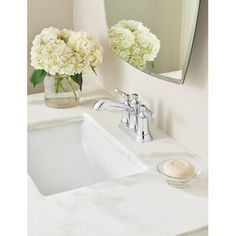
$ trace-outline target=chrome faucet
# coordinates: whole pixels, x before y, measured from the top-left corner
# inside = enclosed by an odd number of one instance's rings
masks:
[[[139,97],[138,94],[134,94],[130,95],[123,92],[118,89],[115,89],[115,92],[123,96],[124,100],[123,103],[117,102],[113,100],[104,98],[99,100],[94,104],[93,109],[93,110],[97,111],[101,110],[105,108],[112,107],[121,108],[122,110],[122,115],[119,127],[135,139],[136,141],[144,143],[144,142],[148,142],[152,141],[152,135],[150,134],[149,127],[149,119],[152,115],[152,112],[144,105],[139,101]]]

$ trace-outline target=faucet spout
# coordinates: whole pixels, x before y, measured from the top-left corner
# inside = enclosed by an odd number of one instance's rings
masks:
[[[93,110],[98,111],[104,109],[104,108],[113,107],[125,109],[131,111],[133,110],[133,108],[125,104],[118,102],[115,101],[110,99],[102,99],[98,100],[95,104],[94,103]]]

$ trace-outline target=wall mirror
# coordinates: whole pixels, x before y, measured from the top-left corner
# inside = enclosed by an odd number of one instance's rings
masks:
[[[110,46],[115,53],[130,64],[148,74],[158,78],[180,84],[184,83],[185,78],[190,58],[196,27],[199,8],[200,0],[111,0],[104,0],[108,29],[108,37]]]

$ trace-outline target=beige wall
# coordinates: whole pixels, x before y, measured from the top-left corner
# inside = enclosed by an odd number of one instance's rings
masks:
[[[30,76],[33,70],[30,64],[30,56],[29,54],[33,39],[36,34],[40,33],[41,30],[46,27],[52,26],[60,28],[64,28],[71,29],[73,28],[73,0],[28,0],[28,73],[28,77]],[[37,86],[33,89],[30,83],[28,86],[28,93],[34,93],[39,92],[43,90],[43,85]]]
[[[114,55],[107,45],[105,12],[103,0],[74,0],[75,4],[74,15],[74,23],[75,29],[83,29],[97,36],[103,44],[105,49],[104,62],[98,71],[100,76],[101,83],[108,91],[113,92],[114,88],[118,87],[128,92],[136,92],[140,94],[143,101],[149,105],[154,112],[158,114],[158,121],[160,126],[176,139],[184,144],[190,149],[203,157],[207,156],[207,109],[208,91],[207,87],[208,76],[207,65],[208,61],[207,16],[207,0],[202,0],[200,12],[199,24],[197,28],[196,38],[192,57],[186,79],[184,85],[179,85],[157,79],[141,72],[124,62]]]

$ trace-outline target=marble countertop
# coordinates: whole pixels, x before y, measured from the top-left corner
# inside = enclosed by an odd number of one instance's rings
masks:
[[[41,195],[30,177],[28,179],[28,220],[28,235],[33,236],[155,236],[194,235],[185,233],[207,228],[207,207],[208,202],[207,195],[207,161],[192,153],[184,146],[168,136],[155,126],[155,120],[151,123],[151,128],[154,139],[152,143],[140,144],[134,141],[122,131],[118,126],[121,114],[119,110],[95,112],[91,109],[95,101],[102,97],[110,97],[110,95],[102,89],[92,85],[85,87],[80,105],[77,107],[69,109],[55,109],[47,107],[44,103],[43,93],[28,95],[28,124],[32,125],[42,122],[50,122],[57,119],[62,119],[69,120],[85,113],[94,119],[123,145],[127,148],[149,167],[148,171],[138,174],[65,192],[47,196]],[[203,170],[197,182],[191,187],[184,189],[179,189],[169,186],[157,172],[156,167],[157,163],[165,158],[186,158],[184,157],[198,159],[202,164]]]

